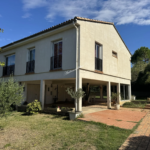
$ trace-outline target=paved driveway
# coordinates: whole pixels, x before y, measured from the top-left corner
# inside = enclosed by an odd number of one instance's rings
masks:
[[[102,109],[101,111],[89,113],[84,115],[86,117],[84,118],[80,118],[80,120],[88,121],[92,121],[99,122],[109,125],[111,125],[122,128],[127,129],[132,129],[137,123],[138,122],[148,113],[146,112],[137,111],[125,110],[106,110]]]

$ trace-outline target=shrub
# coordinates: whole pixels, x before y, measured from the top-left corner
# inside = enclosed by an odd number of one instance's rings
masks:
[[[13,77],[11,77],[7,80],[8,79],[3,80],[5,79],[0,79],[0,114],[2,117],[6,117],[8,113],[11,109],[11,106],[20,105],[23,100],[23,89],[24,85],[19,85],[19,83],[15,81]]]
[[[30,103],[27,105],[27,110],[25,111],[29,114],[37,114],[41,109],[42,111],[41,104],[38,100],[34,100],[34,101]]]

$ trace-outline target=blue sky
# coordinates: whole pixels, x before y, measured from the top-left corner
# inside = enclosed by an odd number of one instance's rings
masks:
[[[1,2],[0,15],[0,28],[4,28],[4,33],[0,33],[0,46],[3,46],[12,42],[33,34],[69,19],[74,18],[74,16],[77,16],[106,21],[114,22],[120,34],[125,42],[132,54],[134,51],[142,46],[150,47],[150,0],[91,0],[32,0],[6,0]]]

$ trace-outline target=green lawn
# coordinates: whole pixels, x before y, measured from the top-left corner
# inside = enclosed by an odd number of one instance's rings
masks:
[[[130,108],[144,108],[147,103],[147,102],[143,100],[144,101],[139,102],[141,101],[136,102],[138,100],[136,100],[133,102],[127,102],[123,104],[123,107]]]
[[[102,150],[117,150],[125,140],[134,130],[127,130],[109,126],[103,124],[91,122],[75,121],[71,121],[67,119],[69,118],[53,115],[45,114],[41,114],[29,116],[21,115],[23,113],[17,112],[13,112],[6,120],[3,117],[0,122],[0,149],[28,150],[54,150],[61,149],[78,150],[83,149],[88,150],[86,149],[97,150],[95,149]]]

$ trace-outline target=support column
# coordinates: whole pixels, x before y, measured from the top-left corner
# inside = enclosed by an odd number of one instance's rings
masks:
[[[27,83],[25,81],[24,86],[24,101],[23,99],[22,104],[26,101],[27,101]]]
[[[117,99],[117,103],[120,104],[120,93],[121,95],[120,88],[120,83],[118,83],[117,86],[117,95],[119,92],[119,95]]]
[[[110,109],[111,109],[111,86],[109,81],[107,84],[107,108]]]
[[[77,104],[76,109],[77,107],[76,111],[78,112],[82,112],[82,98],[78,98],[80,99],[76,100],[76,106]],[[82,89],[82,78],[79,76],[81,75],[79,75],[76,80],[76,92],[78,89]]]
[[[100,90],[100,100],[103,100],[103,85],[99,86],[101,87]]]
[[[129,86],[128,84],[128,92],[129,100],[131,100],[131,94],[132,96],[131,91],[131,82]]]
[[[45,82],[46,81],[42,80],[40,82],[40,100],[42,107],[42,111],[44,108],[44,104],[45,90]]]

